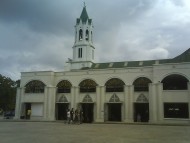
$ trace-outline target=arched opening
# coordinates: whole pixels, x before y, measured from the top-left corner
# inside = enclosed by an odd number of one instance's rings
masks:
[[[67,111],[69,108],[69,103],[68,102],[64,102],[60,101],[62,102],[57,102],[55,108],[56,108],[55,111],[56,111],[55,114],[56,120],[67,120]]]
[[[114,93],[111,97],[109,101],[110,102],[106,104],[107,113],[108,113],[106,118],[107,118],[108,121],[116,121],[120,122],[121,120],[121,109],[122,103],[120,101],[119,97]]]
[[[90,31],[86,30],[86,39],[88,42],[89,38],[89,32]]]
[[[34,81],[30,81],[30,82],[26,84],[25,89],[25,93],[44,93],[45,84],[42,82],[38,80],[32,80]]]
[[[82,40],[83,38],[83,30],[81,28],[79,31],[79,40]]]
[[[148,122],[149,120],[149,103],[147,98],[144,94],[140,94],[137,99],[135,103],[134,104],[134,122]]]
[[[89,103],[85,102],[87,103],[81,103],[81,108],[83,115],[82,113],[82,118],[84,119],[82,119],[84,123],[92,123],[94,120],[94,103],[90,102]]]
[[[147,79],[149,78],[144,77],[140,77],[136,79],[133,83],[134,87],[134,91],[149,91],[149,83],[151,83],[151,80]]]
[[[106,92],[123,92],[124,91],[124,87],[125,83],[121,80],[117,78],[113,78],[109,80],[105,83],[106,88]]]
[[[70,93],[71,91],[71,86],[72,86],[70,82],[67,80],[64,80],[60,81],[57,85],[57,93]]]
[[[83,99],[82,103],[80,104],[81,108],[83,115],[82,113],[83,122],[86,123],[92,123],[94,119],[94,104],[92,99],[88,93]]]
[[[166,77],[161,81],[163,84],[163,90],[187,90],[188,86],[187,88],[188,78],[187,80],[184,76],[176,74],[171,74],[173,75],[170,75]]]
[[[96,86],[97,86],[96,82],[90,79],[85,79],[87,80],[83,80],[79,85],[81,94],[82,93],[95,92],[96,92]]]

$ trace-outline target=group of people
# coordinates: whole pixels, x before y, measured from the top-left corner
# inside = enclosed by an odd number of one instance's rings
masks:
[[[69,108],[67,111],[67,123],[70,124],[70,123],[77,124],[81,124],[83,120],[83,111],[80,109],[76,109],[75,111],[72,107],[71,111]]]

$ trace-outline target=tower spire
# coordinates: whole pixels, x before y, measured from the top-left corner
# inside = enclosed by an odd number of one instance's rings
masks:
[[[89,68],[91,67],[94,61],[94,52],[95,48],[93,44],[93,28],[92,19],[89,18],[86,9],[86,5],[84,1],[84,6],[81,15],[79,16],[81,17],[76,19],[75,32],[75,41],[73,47],[73,59],[69,59],[67,69],[68,70],[74,69]]]

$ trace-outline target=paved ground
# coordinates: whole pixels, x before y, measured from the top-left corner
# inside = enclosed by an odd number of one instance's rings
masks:
[[[142,125],[120,124],[91,124],[71,125],[65,124],[61,122],[0,122],[0,143],[190,143],[190,126],[169,126],[147,125]]]

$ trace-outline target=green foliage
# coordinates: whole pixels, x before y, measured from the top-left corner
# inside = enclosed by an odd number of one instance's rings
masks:
[[[16,82],[11,79],[8,77],[2,76],[0,73],[0,109],[1,109],[5,110],[3,111],[14,110],[15,106],[16,98],[16,90],[17,86],[19,83],[18,81]]]

